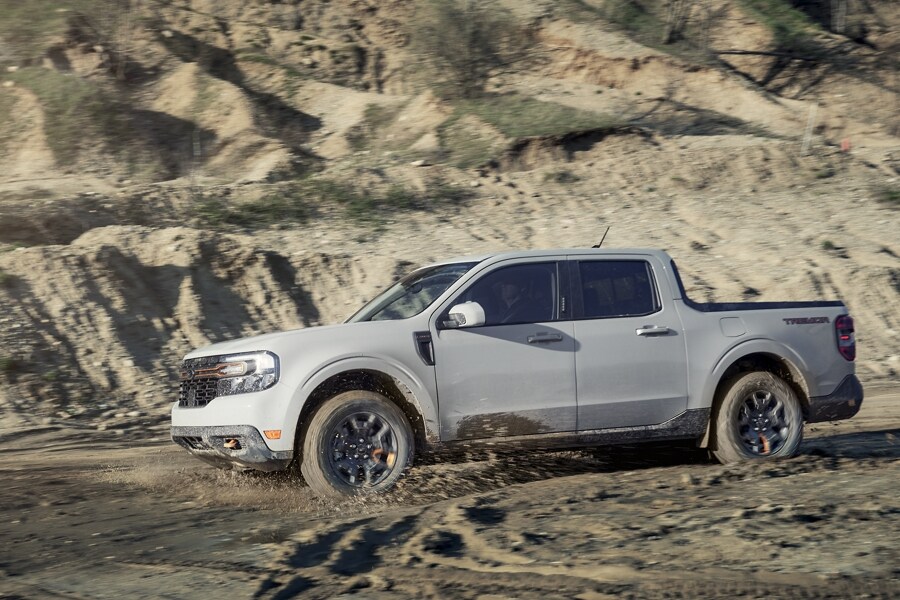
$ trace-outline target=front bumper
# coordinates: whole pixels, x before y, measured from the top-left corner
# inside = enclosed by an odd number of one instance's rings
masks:
[[[257,428],[247,425],[236,426],[172,426],[171,435],[174,442],[186,449],[196,457],[217,467],[224,468],[235,466],[263,471],[277,471],[286,469],[293,457],[293,451],[274,451],[269,449]],[[226,447],[229,441],[234,447]]]
[[[834,392],[826,396],[813,397],[809,398],[809,405],[807,417],[807,422],[812,423],[848,419],[854,416],[860,410],[864,395],[863,387],[856,375],[849,375],[843,379]]]

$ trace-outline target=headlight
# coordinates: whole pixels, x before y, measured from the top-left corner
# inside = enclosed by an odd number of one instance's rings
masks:
[[[261,391],[271,387],[279,380],[279,359],[274,353],[264,351],[238,354],[214,356],[186,360],[183,365],[181,376],[182,382],[216,380],[216,396],[222,396]]]

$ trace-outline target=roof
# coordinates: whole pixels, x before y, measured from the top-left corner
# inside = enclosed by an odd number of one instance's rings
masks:
[[[644,248],[602,248],[598,249],[592,248],[564,248],[562,249],[543,249],[512,251],[505,251],[485,254],[456,257],[451,259],[439,261],[432,265],[436,265],[469,262],[479,263],[488,260],[495,262],[512,259],[538,257],[581,256],[610,256],[635,255],[654,256],[666,263],[670,258],[664,250]]]

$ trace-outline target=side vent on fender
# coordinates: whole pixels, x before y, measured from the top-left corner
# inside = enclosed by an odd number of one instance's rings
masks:
[[[431,366],[435,366],[434,352],[431,333],[428,331],[420,331],[414,333],[414,337],[417,353],[426,365]]]

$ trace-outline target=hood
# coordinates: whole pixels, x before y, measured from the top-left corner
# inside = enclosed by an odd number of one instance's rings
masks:
[[[311,339],[321,334],[328,335],[328,332],[338,328],[345,328],[365,324],[361,323],[358,324],[343,324],[311,327],[240,338],[220,342],[196,349],[188,353],[184,358],[185,360],[199,357],[239,353],[268,350],[275,351],[286,345],[295,345],[301,341],[305,343]]]
[[[197,349],[187,354],[184,358],[189,359],[210,356],[261,351],[275,352],[283,360],[302,348],[321,348],[338,344],[344,349],[362,346],[363,340],[380,338],[386,330],[396,330],[399,321],[385,320],[383,321],[367,321],[324,326],[318,326],[234,339],[213,344]],[[409,332],[414,325],[409,324]]]

